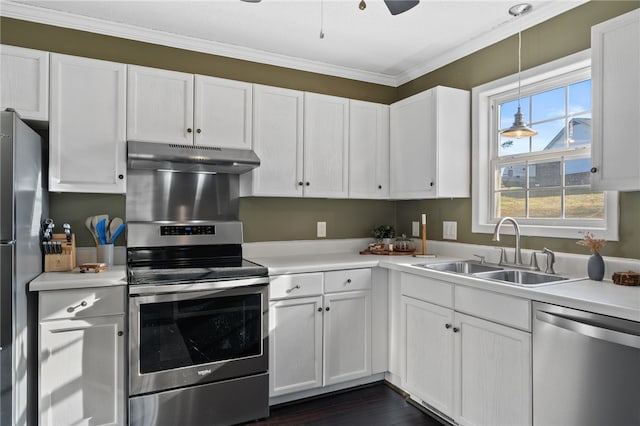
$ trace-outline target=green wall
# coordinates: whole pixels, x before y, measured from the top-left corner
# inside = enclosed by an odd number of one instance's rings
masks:
[[[590,32],[591,26],[640,7],[640,1],[592,1],[567,12],[522,32],[522,68],[527,69],[590,48]],[[398,100],[438,85],[450,86],[470,90],[474,87],[517,72],[517,34],[398,87]],[[458,221],[458,241],[466,243],[503,246],[504,242],[496,243],[491,241],[492,234],[471,233],[471,199],[437,200],[397,201],[397,227],[399,232],[409,233],[412,220],[418,220],[423,212],[429,212],[428,227],[428,238],[442,240],[442,220]],[[620,242],[610,242],[602,251],[603,255],[635,258],[640,259],[640,192],[620,193],[619,201],[620,219]],[[576,240],[555,238],[522,237],[521,243],[524,248],[539,249],[546,247],[559,252],[589,253],[584,247],[575,244]]]
[[[442,85],[467,89],[515,73],[518,65],[513,58],[517,48],[517,36],[510,37],[396,88],[179,49],[1,17],[0,22],[0,43],[61,53],[213,76],[389,104],[437,85]],[[422,212],[429,212],[428,227],[429,239],[442,239],[442,220],[458,221],[458,241],[468,243],[491,244],[490,235],[471,233],[471,199],[399,201],[257,198],[251,197],[240,200],[240,219],[245,223],[245,241],[314,239],[316,221],[327,221],[327,238],[348,238],[369,237],[371,227],[385,223],[395,223],[399,231],[409,234],[411,221],[419,219]],[[523,32],[523,70],[589,48],[591,26],[639,7],[640,1],[591,1]],[[86,194],[51,194],[51,216],[58,222],[69,222],[74,229],[83,229],[84,217],[102,212],[124,217],[124,196]],[[640,192],[620,193],[620,241],[608,245],[603,251],[604,255],[640,258]],[[585,249],[575,244],[575,240],[523,237],[523,247],[537,249],[545,246],[557,251],[585,253]],[[77,231],[78,246],[92,246],[89,233]]]

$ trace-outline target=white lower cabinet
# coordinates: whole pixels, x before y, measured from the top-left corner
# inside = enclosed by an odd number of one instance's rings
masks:
[[[125,425],[124,361],[125,357],[124,324],[124,291],[122,287],[74,290],[44,291],[39,293],[39,372],[38,376],[39,425]]]
[[[399,279],[401,286],[400,312],[400,348],[390,350],[399,352],[401,385],[414,399],[443,416],[461,425],[530,425],[532,421],[531,335],[527,328],[530,323],[522,323],[521,318],[530,315],[530,303],[526,300],[480,290],[461,287],[442,281],[401,272]],[[482,315],[489,306],[501,306],[500,312],[516,314],[501,314],[486,320],[473,315]],[[479,302],[477,311],[467,303],[471,295]],[[470,314],[458,312],[458,304]]]
[[[284,275],[272,277],[270,285],[270,328],[269,341],[270,397],[337,384],[371,375],[371,269],[366,269]]]

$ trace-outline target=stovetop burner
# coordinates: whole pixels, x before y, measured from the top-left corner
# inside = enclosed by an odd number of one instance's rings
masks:
[[[130,285],[151,284],[174,284],[241,279],[251,277],[268,277],[268,268],[242,258],[241,245],[231,244],[229,245],[190,246],[138,248],[129,248],[128,253],[128,277]]]

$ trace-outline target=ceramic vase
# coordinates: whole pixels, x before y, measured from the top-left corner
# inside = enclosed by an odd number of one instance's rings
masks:
[[[591,255],[588,260],[587,269],[589,279],[597,281],[602,281],[604,274],[605,268],[604,261],[601,255],[596,252]]]

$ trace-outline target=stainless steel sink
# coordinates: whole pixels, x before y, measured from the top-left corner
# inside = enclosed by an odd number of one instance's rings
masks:
[[[501,281],[507,283],[531,287],[558,283],[568,280],[570,278],[557,275],[547,274],[539,272],[516,270],[501,270],[499,271],[495,271],[481,272],[474,274],[476,277]]]
[[[500,271],[504,268],[482,264],[475,261],[454,261],[452,262],[447,262],[431,264],[417,264],[412,266],[414,266],[446,272],[465,274],[472,274],[491,271]]]

